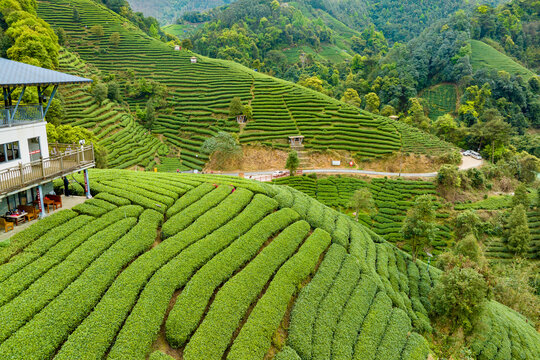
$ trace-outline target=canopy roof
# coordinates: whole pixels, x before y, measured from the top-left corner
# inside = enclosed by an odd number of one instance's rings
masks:
[[[92,80],[59,72],[38,67],[2,58],[0,58],[0,87],[25,86],[40,86],[66,84],[85,83],[90,83]]]

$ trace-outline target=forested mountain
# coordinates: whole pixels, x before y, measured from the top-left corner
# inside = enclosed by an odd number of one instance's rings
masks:
[[[411,39],[420,34],[422,30],[439,20],[443,19],[460,9],[471,8],[477,4],[496,4],[504,2],[504,0],[475,0],[471,1],[461,0],[436,0],[428,1],[406,0],[304,0],[316,8],[322,9],[353,28],[361,29],[371,24],[384,33],[385,37],[392,42],[403,42]]]
[[[202,11],[228,4],[235,0],[128,0],[129,3],[134,10],[142,12],[146,15],[154,17],[159,20],[163,24],[171,24],[185,12],[196,11]]]
[[[259,0],[239,0],[229,6],[209,12],[211,20],[191,38],[196,52],[209,56],[233,60],[258,69],[262,68],[259,62],[268,61],[275,65],[274,73],[281,74],[288,62],[283,49],[305,45],[315,50],[321,49],[323,45],[327,46],[336,44],[338,35],[334,32],[320,19],[314,17],[308,18],[298,9],[285,3],[281,4],[277,1]],[[343,51],[351,48],[342,40],[339,44]],[[295,57],[294,61],[299,61],[299,57]]]

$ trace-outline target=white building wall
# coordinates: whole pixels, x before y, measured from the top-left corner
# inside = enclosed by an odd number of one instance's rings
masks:
[[[28,139],[38,137],[40,141],[41,154],[44,159],[49,157],[48,143],[46,131],[46,123],[44,120],[43,122],[24,125],[20,125],[9,127],[4,127],[0,128],[0,145],[16,141],[19,141],[20,151],[20,159],[2,163],[0,163],[0,171],[9,168],[14,167],[21,163],[25,164],[30,162],[30,157],[28,145]]]

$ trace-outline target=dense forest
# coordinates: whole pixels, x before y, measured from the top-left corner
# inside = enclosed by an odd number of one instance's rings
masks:
[[[286,61],[285,55],[279,50],[288,46],[306,44],[318,49],[322,43],[329,43],[333,42],[332,31],[320,20],[310,20],[294,7],[281,4],[276,0],[272,1],[264,0],[240,0],[214,13],[213,20],[205,25],[203,29],[192,37],[195,52],[208,56],[229,59],[259,68],[261,60],[268,61],[279,67],[277,73],[282,74]]]
[[[172,23],[186,12],[203,11],[231,3],[234,0],[170,0],[166,1],[162,0],[128,0],[129,3],[134,10],[142,12],[147,15],[154,17],[159,20],[163,24],[168,24]]]
[[[462,0],[425,1],[409,0],[402,1],[390,0],[304,0],[313,6],[324,10],[353,28],[363,28],[373,23],[377,29],[383,32],[390,42],[405,42],[420,34],[422,30],[439,20],[445,18],[458,10],[469,8],[479,3],[495,4],[503,2],[499,0],[468,1]]]

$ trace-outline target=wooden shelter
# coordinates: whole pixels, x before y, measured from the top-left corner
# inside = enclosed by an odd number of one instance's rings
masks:
[[[292,147],[296,147],[303,146],[304,136],[298,135],[294,135],[296,136],[289,136],[289,140],[291,148]]]

